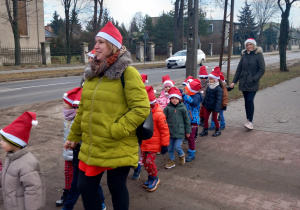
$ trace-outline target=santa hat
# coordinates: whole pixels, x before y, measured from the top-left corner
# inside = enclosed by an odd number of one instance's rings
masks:
[[[20,147],[24,147],[28,144],[30,133],[32,126],[33,125],[37,125],[38,123],[36,120],[36,113],[32,112],[28,112],[26,111],[16,119],[9,125],[4,128],[0,131],[0,133],[4,139],[5,140],[14,145]]]
[[[97,36],[101,37],[105,39],[114,45],[118,48],[120,49],[122,46],[122,36],[119,30],[109,21],[98,33],[96,36],[97,38]]]
[[[94,58],[96,54],[96,50],[94,48],[92,51],[88,52],[88,56]]]
[[[65,93],[64,92],[63,99],[64,101],[71,106],[73,105],[75,98],[77,94],[81,89],[80,87],[77,87],[73,89]]]
[[[143,83],[148,83],[147,76],[147,74],[141,74],[141,76]]]
[[[166,76],[162,76],[162,81],[164,88],[167,86],[175,87],[174,86],[175,82],[170,79],[169,75],[164,75]]]
[[[186,85],[190,82],[193,81],[194,78],[192,76],[188,76],[184,81],[182,84],[182,85]]]
[[[213,78],[216,79],[220,79],[220,71],[221,73],[220,68],[219,66],[216,66],[213,70],[208,76]]]
[[[244,43],[245,47],[247,43],[252,43],[255,47],[257,43],[256,42],[253,38],[248,38]]]
[[[223,83],[225,80],[225,76],[224,78],[223,72],[220,72],[220,79]]]
[[[193,80],[185,86],[185,89],[188,93],[188,95],[194,95],[200,90],[202,86],[201,85],[201,81],[197,79],[195,79]]]
[[[180,91],[177,87],[171,87],[168,92],[169,94],[169,99],[172,99],[170,98],[175,97],[181,100],[182,99],[182,95]]]
[[[72,106],[75,108],[77,108],[79,104],[81,99],[82,89],[81,87],[80,89],[77,93],[74,99]]]
[[[152,86],[147,86],[145,87],[148,94],[148,99],[149,97],[150,104],[155,104],[156,100],[155,92]]]
[[[199,70],[199,76],[200,78],[205,77],[203,78],[208,78],[207,68],[206,70],[207,66],[201,66]]]

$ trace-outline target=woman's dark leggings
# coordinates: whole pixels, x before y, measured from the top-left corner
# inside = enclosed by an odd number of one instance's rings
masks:
[[[243,91],[243,94],[245,103],[245,107],[246,115],[247,119],[251,122],[253,121],[254,109],[254,98],[256,94],[256,91]]]
[[[129,210],[129,195],[126,183],[130,168],[130,165],[125,167],[121,167],[111,170],[107,170],[107,182],[110,193],[111,193],[114,210]],[[98,189],[103,173],[95,176],[86,176],[83,171],[79,170],[78,181],[78,189],[81,194],[83,203],[85,210],[97,210],[101,209],[101,201]]]

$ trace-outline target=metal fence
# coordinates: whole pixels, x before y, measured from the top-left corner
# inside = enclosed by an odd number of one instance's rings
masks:
[[[51,63],[54,64],[66,64],[67,62],[67,53],[66,49],[56,48],[50,48],[51,54]],[[81,52],[80,48],[71,48],[70,55],[71,53],[71,58],[70,63],[75,64],[82,63],[81,58]]]
[[[30,65],[38,65],[42,64],[42,58],[41,49],[39,48],[21,48],[21,64]],[[2,61],[3,65],[14,65],[15,63],[15,48],[13,47],[3,47],[1,46],[0,54],[2,58]]]

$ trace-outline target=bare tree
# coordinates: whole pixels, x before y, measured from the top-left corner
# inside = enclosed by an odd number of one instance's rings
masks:
[[[94,0],[94,7],[93,24],[93,30],[95,35],[100,29],[101,22],[103,14],[104,9],[103,4],[104,0]],[[99,15],[98,12],[98,2],[99,4]]]
[[[251,4],[253,8],[256,20],[258,25],[259,31],[258,43],[260,46],[263,42],[263,29],[265,25],[269,22],[269,20],[279,14],[279,9],[276,2],[273,0],[252,0],[251,3]]]
[[[300,0],[277,0],[277,3],[281,11],[281,22],[280,27],[279,46],[280,66],[280,71],[288,71],[286,64],[286,49],[288,44],[289,38],[289,17],[291,8],[293,3],[298,1]],[[285,6],[285,10],[284,10],[283,6]]]
[[[185,2],[184,0],[176,0],[174,4],[175,5],[174,22],[174,41],[173,45],[174,49],[175,52],[181,50],[183,46],[183,38],[184,34],[183,23],[183,14],[184,10]]]

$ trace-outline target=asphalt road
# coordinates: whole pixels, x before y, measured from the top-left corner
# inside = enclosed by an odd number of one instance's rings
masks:
[[[54,100],[62,98],[63,94],[67,91],[79,85],[81,78],[78,76],[74,76],[72,77],[68,77],[50,78],[33,80],[13,82],[4,83],[0,83],[0,108],[3,108],[27,104],[31,104],[46,101]],[[162,76],[168,74],[174,80],[179,80],[185,78],[186,68],[176,68],[168,69],[165,67],[164,68],[150,69],[140,70],[140,73],[148,74],[149,85],[160,84]],[[266,55],[265,58],[266,65],[278,63],[279,59],[279,55]],[[299,59],[299,52],[287,52],[287,60],[292,60]],[[234,73],[240,59],[231,59],[231,74]],[[210,72],[214,67],[218,65],[218,62],[208,62],[204,64],[208,67],[208,72]],[[227,67],[226,62],[223,66],[223,71],[226,71]],[[199,67],[198,65],[197,70],[198,72]]]

